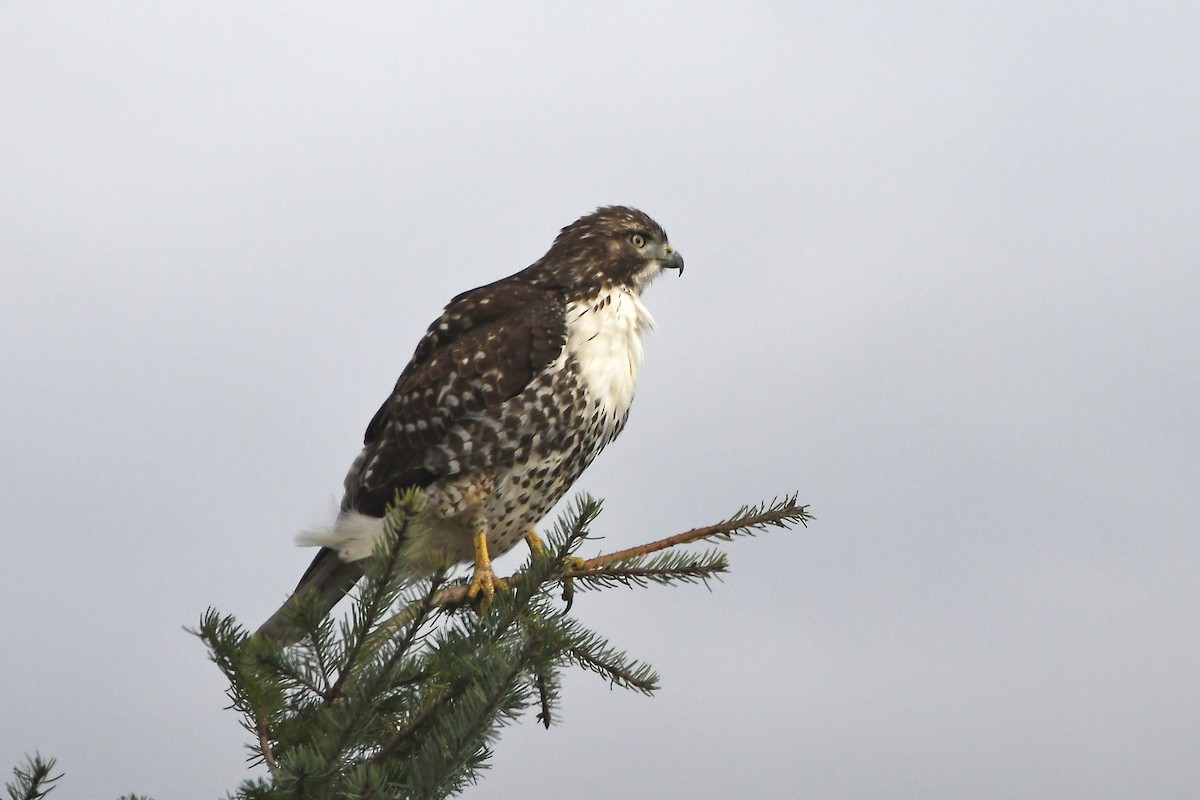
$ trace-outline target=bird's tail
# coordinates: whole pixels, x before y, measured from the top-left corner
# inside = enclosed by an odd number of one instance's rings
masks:
[[[255,632],[254,637],[269,639],[284,647],[295,643],[303,637],[303,630],[295,623],[295,614],[301,603],[315,603],[325,615],[352,589],[364,573],[357,563],[348,563],[339,558],[337,551],[324,546],[318,553],[300,580],[292,596]]]

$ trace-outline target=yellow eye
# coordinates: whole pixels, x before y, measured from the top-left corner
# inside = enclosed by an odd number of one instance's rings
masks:
[[[644,247],[646,243],[645,237],[639,233],[633,233],[630,238],[631,243],[637,248],[640,249]]]

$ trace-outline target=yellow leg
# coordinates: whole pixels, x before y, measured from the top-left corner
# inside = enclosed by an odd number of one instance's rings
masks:
[[[545,556],[548,552],[544,543],[536,531],[536,529],[531,529],[525,538],[532,555],[536,558]]]
[[[487,532],[486,527],[481,527],[474,536],[475,561],[474,575],[467,592],[467,598],[473,602],[478,600],[479,614],[486,614],[495,595],[496,581],[487,546]]]
[[[525,538],[532,555],[536,558],[543,557],[549,555],[549,550],[538,534],[535,529],[531,529]],[[581,568],[584,563],[583,559],[573,556],[569,556],[564,559],[564,564],[569,568]]]

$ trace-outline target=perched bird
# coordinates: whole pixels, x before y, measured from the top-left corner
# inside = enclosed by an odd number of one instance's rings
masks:
[[[322,546],[291,597],[255,634],[288,645],[302,635],[291,620],[299,597],[311,594],[327,613],[362,577],[361,561],[371,556],[383,529],[383,517],[398,488],[421,487],[425,505],[407,530],[400,555],[415,579],[450,563],[475,563],[469,595],[488,604],[495,590],[491,558],[507,552],[523,537],[537,548],[536,525],[626,423],[643,354],[642,335],[654,322],[641,300],[642,290],[666,268],[683,272],[684,263],[660,225],[636,208],[604,207],[563,228],[546,254],[521,272],[456,296],[427,330],[391,394],[367,426],[363,449],[345,477],[340,513],[330,528],[301,535],[300,543]]]

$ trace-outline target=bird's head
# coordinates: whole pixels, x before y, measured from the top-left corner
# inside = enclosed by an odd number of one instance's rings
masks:
[[[684,268],[683,258],[671,245],[663,228],[646,214],[636,209],[609,205],[583,217],[562,230],[546,255],[527,270],[528,277],[536,284],[557,286],[568,290],[589,289],[606,286],[626,286],[638,293],[665,269],[677,269],[681,275]]]

